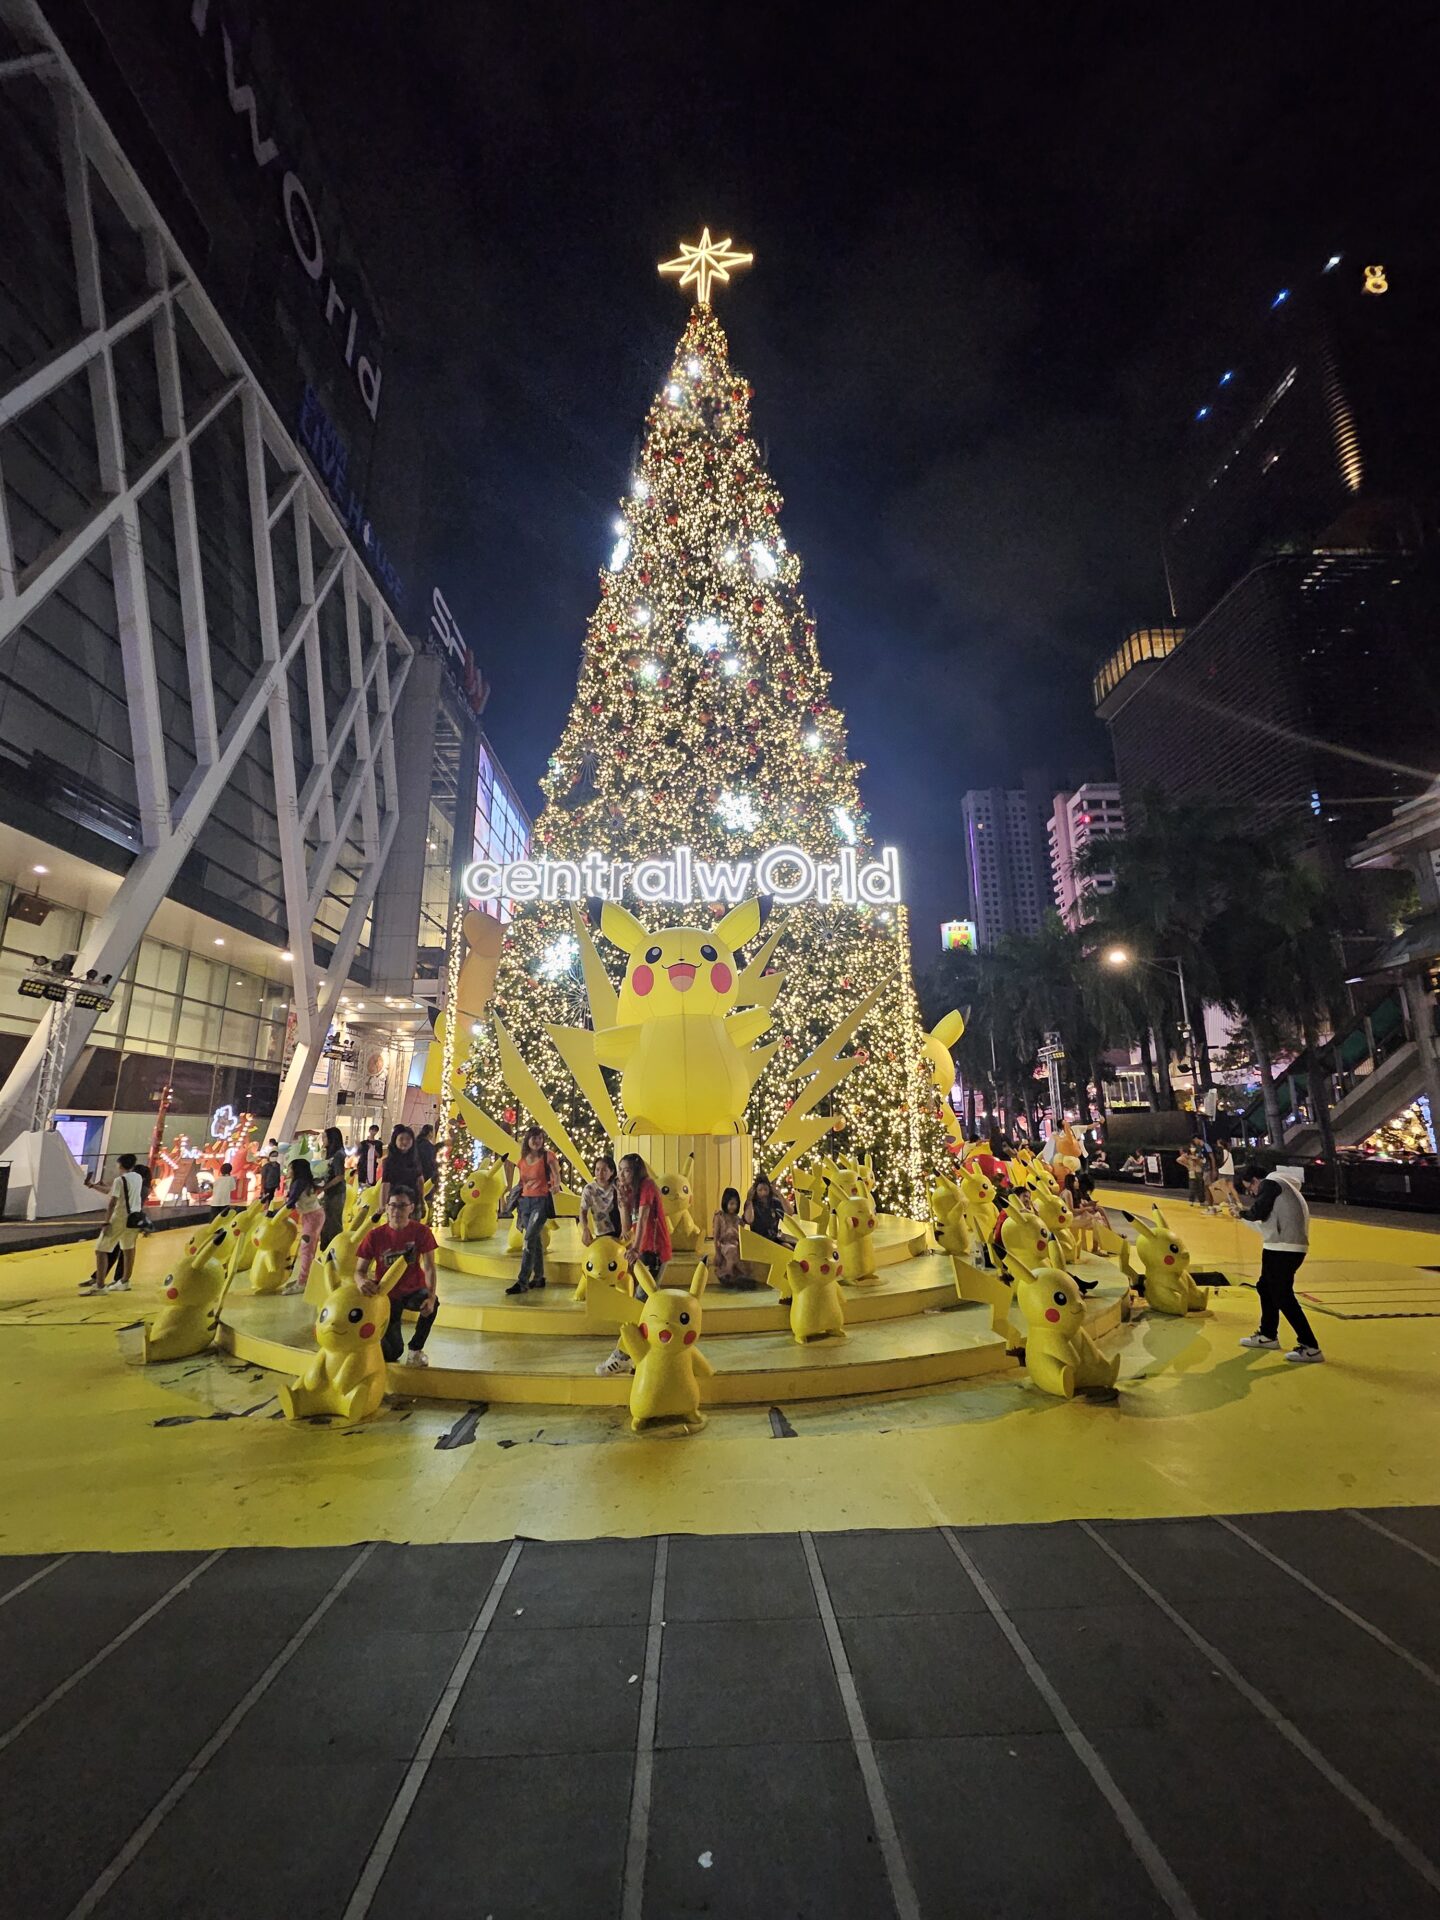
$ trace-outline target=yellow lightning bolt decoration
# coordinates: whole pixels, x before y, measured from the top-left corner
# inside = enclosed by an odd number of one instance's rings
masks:
[[[712,281],[729,282],[731,269],[753,264],[754,255],[733,250],[730,237],[713,242],[707,225],[698,244],[682,243],[679,257],[659,264],[659,273],[678,275],[681,290],[694,285],[697,303],[709,307]]]
[[[776,1178],[829,1129],[831,1122],[827,1116],[814,1116],[814,1109],[819,1100],[832,1091],[857,1065],[854,1055],[842,1056],[839,1050],[852,1039],[860,1024],[877,1001],[881,990],[877,988],[855,1007],[801,1065],[788,1076],[792,1083],[803,1083],[812,1073],[814,1077],[779,1121],[765,1144],[767,1149],[784,1141],[786,1150],[771,1166],[771,1178]]]

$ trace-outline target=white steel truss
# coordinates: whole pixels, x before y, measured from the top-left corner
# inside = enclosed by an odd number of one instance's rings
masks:
[[[397,824],[393,715],[413,650],[350,542],[345,526],[239,353],[33,0],[0,0],[0,15],[28,52],[0,65],[0,111],[7,82],[40,76],[53,98],[82,335],[0,389],[0,430],[81,372],[87,380],[99,455],[100,490],[87,515],[28,566],[17,568],[0,471],[0,647],[4,646],[101,541],[108,543],[136,782],[142,847],[75,961],[76,972],[121,975],[258,729],[268,728],[298,1038],[265,1137],[291,1138],[356,951]],[[217,721],[191,449],[234,406],[241,411],[248,510],[258,593],[260,665],[222,728]],[[140,501],[167,475],[197,764],[172,805],[141,534]],[[163,433],[161,447],[132,469],[125,458],[114,351],[120,340],[151,327]],[[53,1009],[39,1025],[0,1091],[0,1144],[28,1126],[41,1070],[61,1046],[60,1075],[87,1040],[97,1015],[75,1010],[65,1033]],[[107,312],[98,229],[89,188],[92,167],[143,242],[148,292],[119,311]],[[364,866],[323,975],[313,952],[312,927],[342,853],[352,838],[361,848]],[[341,596],[351,689],[338,714],[327,720],[319,613],[333,593]],[[184,404],[176,328],[181,311],[227,380],[192,417]],[[299,605],[282,630],[277,603],[274,537],[288,523],[299,562]],[[313,770],[299,787],[292,731],[290,666],[301,660]],[[335,773],[353,745],[354,768],[337,796]],[[312,535],[317,528],[331,555],[317,573]],[[267,481],[266,455],[283,478]],[[320,848],[307,859],[307,834]]]

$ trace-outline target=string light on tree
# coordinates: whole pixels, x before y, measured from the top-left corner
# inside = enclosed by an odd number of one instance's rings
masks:
[[[557,937],[544,949],[539,962],[539,970],[546,979],[555,980],[572,972],[579,957],[579,946],[574,936],[568,934]]]
[[[755,830],[759,820],[758,809],[751,795],[726,791],[720,794],[715,807],[715,813],[725,827],[732,832],[749,832]]]
[[[730,640],[730,628],[726,623],[712,616],[691,620],[686,630],[688,642],[701,653],[715,653]]]
[[[752,563],[757,578],[764,580],[773,579],[779,571],[779,563],[775,556],[763,543],[757,541],[751,544],[750,552]]]

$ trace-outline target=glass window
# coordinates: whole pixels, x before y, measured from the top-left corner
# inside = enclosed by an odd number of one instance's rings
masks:
[[[179,950],[154,940],[142,940],[136,959],[134,976],[138,985],[159,989],[169,994],[180,992],[184,954]]]

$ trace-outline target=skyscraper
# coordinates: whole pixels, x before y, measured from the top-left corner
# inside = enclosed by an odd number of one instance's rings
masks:
[[[1048,807],[1044,774],[1027,771],[1023,788],[997,788],[967,791],[962,802],[965,854],[978,948],[989,949],[1004,935],[1037,933],[1051,904],[1045,832]]]
[[[1093,917],[1093,898],[1113,892],[1115,875],[1105,871],[1082,877],[1075,873],[1076,863],[1094,842],[1120,837],[1126,824],[1118,784],[1089,782],[1070,792],[1056,792],[1048,829],[1050,868],[1055,906],[1066,926],[1074,930]]]

